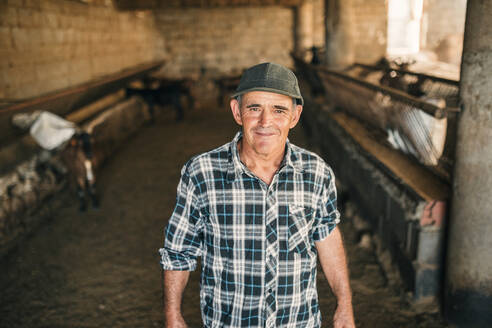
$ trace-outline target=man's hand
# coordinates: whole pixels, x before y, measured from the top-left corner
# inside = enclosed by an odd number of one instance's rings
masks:
[[[166,315],[166,328],[188,328],[187,324],[185,323],[184,319],[181,314],[176,314],[178,315]]]
[[[352,305],[350,304],[351,305],[337,306],[334,316],[334,328],[355,328],[354,316],[353,315]]]

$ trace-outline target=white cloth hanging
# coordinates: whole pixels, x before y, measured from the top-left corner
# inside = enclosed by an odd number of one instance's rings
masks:
[[[42,148],[49,150],[55,149],[71,138],[76,133],[76,126],[75,124],[49,112],[44,111],[41,112],[36,120],[32,125],[30,129],[30,134]]]

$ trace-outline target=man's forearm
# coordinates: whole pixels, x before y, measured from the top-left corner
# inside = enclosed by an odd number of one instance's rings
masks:
[[[320,242],[316,242],[316,247],[318,251],[318,256],[324,273],[337,299],[337,311],[335,314],[335,327],[354,327],[353,321],[352,296],[350,285],[346,257],[341,234],[337,226],[330,234],[330,235]]]
[[[182,320],[181,309],[181,304],[183,292],[188,281],[190,273],[189,271],[169,271],[165,270],[164,273],[164,313],[169,326],[170,321]]]
[[[341,234],[338,228],[335,228],[330,234],[330,235],[320,242],[316,242],[316,247],[318,251],[318,256],[324,273],[338,301],[341,302],[347,301],[351,302],[351,294],[347,264],[345,253],[342,240]]]

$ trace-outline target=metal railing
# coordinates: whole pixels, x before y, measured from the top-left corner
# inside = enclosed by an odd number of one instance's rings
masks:
[[[422,163],[429,166],[436,166],[442,162],[443,174],[445,178],[450,174],[451,151],[444,148],[454,148],[454,141],[450,142],[448,134],[453,139],[453,133],[448,133],[448,117],[455,117],[458,110],[457,106],[447,106],[445,101],[436,101],[432,102],[412,96],[402,91],[388,87],[375,84],[339,71],[332,70],[325,67],[311,65],[294,56],[296,66],[306,78],[311,85],[318,83],[317,88],[322,88],[328,99],[337,107],[357,117],[363,121],[384,131],[388,137],[387,139],[394,147],[414,156]],[[416,80],[426,78],[422,85],[427,93],[430,90],[441,99],[458,97],[458,82],[416,73],[404,72]]]
[[[443,98],[446,102],[446,107],[451,108],[455,108],[459,107],[459,81],[449,79],[417,72],[393,68],[387,69],[385,71],[391,70],[400,74],[408,85],[421,80],[421,90],[430,98]],[[356,63],[344,71],[348,73],[351,68],[359,67],[370,72],[381,71],[382,69],[378,66]]]

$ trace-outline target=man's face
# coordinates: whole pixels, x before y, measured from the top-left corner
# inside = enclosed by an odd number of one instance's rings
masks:
[[[302,105],[294,105],[291,97],[275,93],[260,91],[254,91],[243,94],[240,108],[238,103],[235,99],[231,100],[231,108],[236,122],[243,127],[243,139],[242,146],[244,150],[253,151],[262,157],[283,152],[288,134],[289,130],[295,126],[299,120],[302,109]]]

